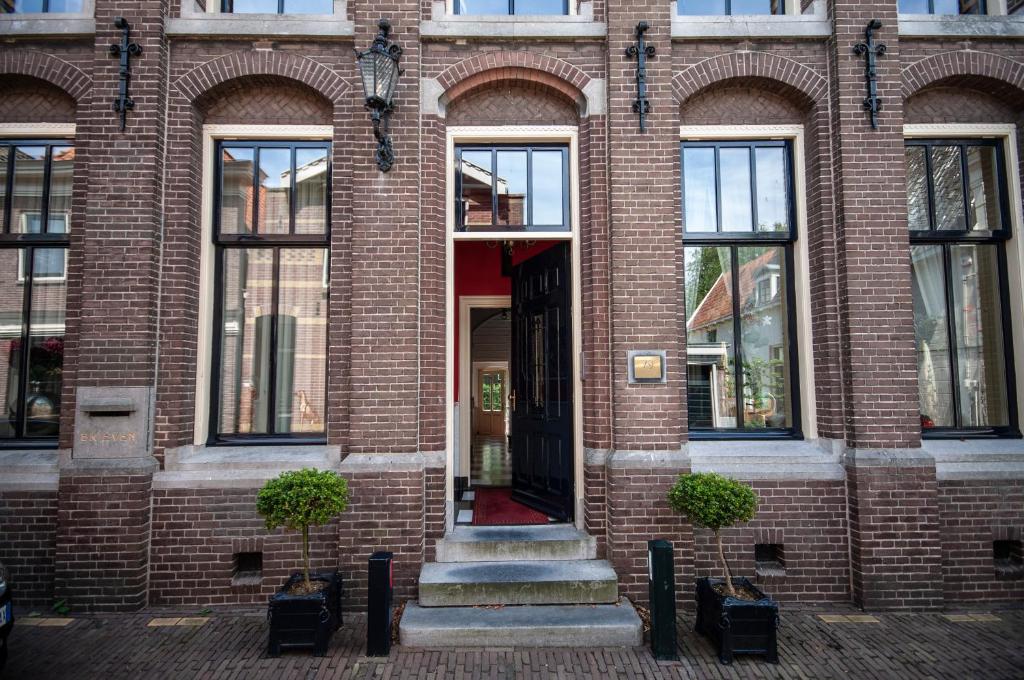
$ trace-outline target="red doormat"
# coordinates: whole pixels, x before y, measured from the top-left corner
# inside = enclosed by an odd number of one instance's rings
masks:
[[[475,495],[473,503],[473,525],[478,526],[513,525],[532,525],[549,523],[548,516],[511,499],[511,488],[499,488],[477,487],[475,491]]]

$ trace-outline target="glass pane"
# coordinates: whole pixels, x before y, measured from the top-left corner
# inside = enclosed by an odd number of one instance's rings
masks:
[[[227,249],[222,252],[223,273],[220,373],[220,413],[218,432],[226,434],[244,434],[267,433],[270,395],[270,355],[273,279],[273,249]]]
[[[1024,0],[1009,0],[1008,5],[1008,14],[1011,15],[1021,14],[1024,13]]]
[[[46,146],[17,146],[13,151],[15,155],[14,168],[14,179],[11,200],[11,231],[18,233],[41,233],[43,181],[44,177]]]
[[[227,5],[232,13],[267,13],[274,14],[278,13],[278,4],[277,0],[227,0]]]
[[[29,349],[25,412],[26,416],[25,437],[56,437],[58,433],[61,396],[64,344],[66,287],[65,278],[61,276],[34,276],[31,291],[31,315],[29,329]],[[37,248],[34,252],[34,271],[42,273],[56,269],[62,270],[65,250]]]
[[[678,13],[681,15],[698,16],[705,15],[724,15],[726,12],[726,4],[725,0],[678,0]]]
[[[276,416],[276,433],[319,433],[325,431],[326,361],[327,337],[327,291],[322,274],[327,251],[323,249],[282,249],[280,253],[279,306],[277,339]]]
[[[326,234],[327,214],[327,150],[322,148],[303,149],[303,147],[296,150],[296,205],[295,228],[297,234]]]
[[[43,11],[43,0],[13,0],[14,12],[19,13],[38,13]]]
[[[733,278],[731,268],[730,247],[684,247],[685,302],[687,318],[688,408],[690,428],[733,428],[737,427],[735,388],[735,366],[733,310]]]
[[[722,220],[722,231],[752,231],[750,152],[749,148],[720,148],[719,153]]]
[[[565,0],[514,0],[514,13],[517,15],[562,15],[567,14],[567,10]]]
[[[70,221],[72,190],[72,180],[75,151],[71,146],[57,146],[51,148],[51,165],[48,218],[48,233],[68,233],[70,226]]]
[[[731,5],[731,15],[757,15],[782,14],[780,7],[781,3],[776,0],[732,0]]]
[[[528,327],[529,339],[530,369],[529,381],[530,407],[531,412],[544,412],[547,398],[546,387],[546,378],[547,358],[545,338],[546,328],[544,313],[534,313],[530,319]]]
[[[956,245],[951,247],[951,278],[954,306],[959,379],[958,384],[962,422],[963,427],[1006,426],[1008,419],[1002,321],[1003,304],[999,280],[997,246],[975,245]]]
[[[930,229],[929,217],[926,154],[926,147],[920,146],[911,146],[905,148],[908,201],[908,228],[912,231],[926,231]]]
[[[226,147],[222,149],[222,169],[220,207],[220,232],[224,234],[252,233],[253,205],[252,207],[253,167],[254,152],[252,148]]]
[[[563,191],[565,174],[563,163],[563,153],[559,151],[534,151],[532,157],[532,184],[533,190],[532,213],[532,225],[561,227],[566,224],[564,213],[564,195]]]
[[[5,218],[6,192],[8,164],[10,148],[5,146],[0,146],[0,231],[5,231],[6,226],[4,223]]]
[[[717,215],[714,152],[714,148],[683,148],[683,155],[684,232],[715,232],[717,228]]]
[[[497,156],[497,198],[498,202],[497,217],[497,224],[504,225],[524,225],[528,223],[526,212],[527,200],[527,153],[523,151],[498,151]]]
[[[953,415],[952,375],[948,328],[947,304],[942,247],[937,245],[912,246],[912,288],[914,312],[915,340],[917,350],[919,397],[922,429],[955,426]]]
[[[781,232],[789,231],[789,188],[786,180],[785,149],[777,147],[757,148],[755,152],[756,183],[758,196],[757,201],[758,231]]]
[[[462,227],[471,228],[477,225],[493,226],[492,201],[492,153],[488,151],[462,151],[460,167],[462,194]]]
[[[970,230],[995,231],[1002,229],[996,148],[991,147],[982,147],[975,146],[967,148],[968,178],[969,221],[968,226]]]
[[[4,411],[0,418],[0,439],[9,439],[17,436],[15,428],[21,360],[24,283],[22,279],[22,260],[25,251],[21,249],[0,249],[0,386],[4,395]]]
[[[82,0],[50,0],[49,3],[48,11],[54,13],[80,13],[82,10]]]
[[[321,14],[326,15],[333,14],[333,0],[284,0],[284,14]]]
[[[290,190],[292,168],[291,163],[292,156],[291,149],[261,148],[259,154],[259,220],[257,232],[261,234],[287,234],[289,230]]]
[[[962,14],[980,14],[981,4],[980,0],[934,0],[934,14],[949,14],[953,15]]]
[[[477,15],[507,15],[510,11],[510,7],[509,0],[455,0],[456,14]]]
[[[780,247],[760,246],[738,248],[741,324],[741,340],[743,379],[744,429],[793,427],[791,398],[789,348],[791,340],[789,333],[784,249]]]
[[[906,13],[929,14],[929,4],[928,0],[899,0],[898,7],[898,11],[901,13]]]
[[[481,409],[486,412],[491,410],[491,383],[492,375],[484,373],[486,374],[482,374],[481,389]]]
[[[963,186],[963,177],[960,148],[956,146],[934,146],[932,150],[932,171],[934,191],[936,229],[944,230],[965,230],[965,224]]]

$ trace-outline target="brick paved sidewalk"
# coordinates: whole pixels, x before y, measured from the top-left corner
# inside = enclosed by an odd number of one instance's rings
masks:
[[[937,678],[1009,680],[1024,679],[1024,610],[995,611],[990,614],[885,614],[865,618],[852,609],[833,608],[826,611],[785,611],[780,635],[780,666],[771,666],[758,659],[741,657],[731,666],[719,666],[710,645],[692,632],[692,615],[680,617],[680,663],[656,662],[647,649],[555,650],[502,649],[425,651],[395,647],[387,660],[364,657],[365,616],[346,616],[346,623],[333,639],[329,656],[320,659],[297,651],[273,660],[264,656],[266,625],[262,611],[218,611],[204,619],[193,619],[195,612],[155,610],[129,615],[74,616],[70,623],[36,620],[32,626],[22,617],[11,637],[11,656],[3,678],[87,679],[92,678],[207,678],[230,679],[271,678],[437,678],[795,678],[912,679]]]

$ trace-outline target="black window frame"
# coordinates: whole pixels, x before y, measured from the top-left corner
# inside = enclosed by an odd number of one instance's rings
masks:
[[[995,245],[999,280],[1004,368],[1008,421],[1006,426],[965,427],[961,426],[922,428],[922,438],[929,439],[1003,438],[1021,438],[1018,411],[1016,370],[1013,353],[1013,327],[1009,293],[1007,245],[1011,236],[1010,200],[1004,141],[993,138],[909,138],[904,141],[905,148],[925,147],[929,230],[909,230],[910,246],[938,246],[942,248],[946,309],[946,331],[951,350],[950,374],[954,421],[959,425],[963,419],[960,401],[958,352],[952,351],[956,346],[956,323],[952,288],[950,284],[952,273],[951,247],[961,245]],[[969,178],[967,162],[967,148],[971,146],[993,148],[996,154],[997,178],[999,193],[999,216],[1002,228],[994,231],[948,230],[936,230],[934,179],[932,171],[932,149],[936,146],[961,146],[961,170],[964,199],[965,228],[969,218]]]
[[[676,14],[679,17],[710,16],[733,16],[732,9],[732,0],[724,0],[725,4],[725,10],[723,14],[707,14],[703,15],[687,14],[682,13],[682,0],[678,0]],[[779,13],[755,14],[738,14],[734,16],[781,16],[786,15],[786,4],[787,0],[779,0]]]
[[[935,10],[935,0],[928,0],[928,11],[924,13],[918,12],[906,12],[899,9],[900,14],[918,14],[930,16],[984,16],[988,14],[987,9],[987,4],[986,0],[978,0],[978,12],[961,12],[957,14],[949,14],[941,13],[937,14]]]
[[[286,0],[277,0],[278,7],[276,13],[278,15],[293,15],[300,16],[304,15],[311,16],[323,16],[323,14],[302,12],[300,13],[284,11]],[[233,6],[235,0],[221,0],[221,14],[235,14]],[[254,12],[246,12],[241,14],[261,14]],[[332,4],[332,11],[329,13],[333,15],[333,1]],[[43,0],[48,2],[50,0]]]
[[[462,14],[459,10],[459,0],[453,0],[453,14],[460,16],[517,16],[515,9],[515,0],[508,0],[508,12],[505,14]],[[569,0],[563,0],[563,11],[561,15],[552,14],[550,15],[531,15],[523,14],[518,16],[569,16]]]
[[[572,233],[573,221],[571,211],[571,183],[570,148],[567,143],[505,144],[482,144],[469,143],[455,145],[454,182],[455,220],[454,233]],[[499,151],[521,151],[527,153],[527,205],[524,212],[527,216],[527,223],[532,222],[534,197],[533,184],[533,151],[546,151],[558,150],[562,152],[562,203],[563,225],[534,225],[530,224],[514,225],[502,225],[496,223],[498,211],[498,197],[497,186],[492,182],[491,208],[492,218],[490,229],[483,229],[488,225],[470,225],[479,228],[467,229],[463,222],[462,177],[462,155],[464,151],[479,152],[487,151],[491,153],[491,177],[497,177],[497,159]]]
[[[29,436],[25,435],[29,361],[31,352],[26,350],[30,347],[32,303],[32,293],[34,286],[34,256],[36,248],[51,249],[64,249],[64,264],[66,272],[70,248],[70,220],[64,233],[49,233],[50,197],[53,147],[71,147],[77,151],[74,138],[2,138],[0,145],[9,149],[6,163],[5,194],[0,208],[3,212],[3,225],[0,234],[0,249],[25,249],[23,277],[19,280],[23,286],[21,345],[23,349],[19,358],[19,379],[15,430],[16,436],[9,439],[0,439],[0,449],[54,449],[59,446],[59,417],[57,435]],[[19,146],[46,147],[40,211],[40,227],[47,231],[38,234],[13,232],[11,224],[15,157],[13,149]]]
[[[214,277],[213,328],[207,446],[230,445],[327,444],[326,413],[324,413],[324,433],[274,433],[275,418],[273,412],[277,397],[276,390],[278,309],[280,293],[280,252],[284,249],[308,248],[312,250],[323,249],[329,263],[331,247],[332,163],[332,142],[328,140],[304,140],[298,141],[270,140],[222,139],[215,142],[213,214]],[[221,386],[223,351],[222,347],[224,268],[226,252],[239,249],[270,249],[274,251],[272,268],[274,285],[272,295],[271,331],[268,371],[270,378],[267,421],[269,433],[220,433]],[[255,200],[259,190],[259,148],[286,148],[292,151],[292,168],[289,201],[289,234],[258,234],[259,201]],[[253,147],[253,233],[221,234],[221,203],[223,168],[223,151],[226,148]],[[323,148],[327,154],[325,212],[325,229],[323,234],[295,234],[296,197],[295,149]],[[324,404],[327,404],[328,381],[325,379]],[[325,376],[328,369],[325,343]]]
[[[792,140],[752,139],[745,140],[684,141],[680,143],[680,209],[683,247],[728,247],[730,251],[730,268],[733,274],[732,308],[733,346],[731,354],[735,367],[735,394],[737,413],[737,428],[695,428],[688,423],[688,432],[690,440],[802,440],[802,397],[800,387],[799,344],[796,301],[795,250],[798,237],[793,148]],[[736,289],[740,284],[740,270],[738,248],[753,246],[781,247],[784,253],[788,344],[787,353],[792,394],[786,395],[791,406],[792,426],[783,428],[762,428],[750,431],[743,426],[744,380],[742,366],[742,326],[741,301]],[[743,232],[721,231],[721,188],[719,154],[720,148],[750,148],[752,227],[757,228],[757,200],[755,162],[755,149],[760,147],[784,148],[785,179],[788,195],[789,232]],[[685,227],[685,178],[684,151],[688,148],[715,148],[716,223],[718,232],[686,232]]]

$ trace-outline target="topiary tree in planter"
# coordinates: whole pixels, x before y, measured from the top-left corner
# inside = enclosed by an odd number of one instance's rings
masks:
[[[719,560],[724,576],[720,584],[709,578],[698,578],[696,590],[697,608],[695,630],[710,637],[718,644],[720,662],[730,664],[735,653],[764,654],[770,663],[778,663],[776,630],[779,622],[778,604],[744,577],[736,579],[744,591],[738,595],[724,552],[721,530],[741,522],[751,521],[757,510],[758,497],[750,485],[713,473],[697,473],[681,476],[668,492],[668,500],[673,510],[686,516],[694,526],[711,529],[714,534]],[[725,592],[717,590],[720,585]]]
[[[283,525],[288,530],[300,531],[302,536],[303,573],[306,588],[310,590],[309,549],[309,527],[325,525],[346,510],[349,502],[348,480],[331,471],[309,468],[282,473],[278,478],[269,480],[257,494],[256,511],[265,519],[267,530],[273,530]]]
[[[695,473],[681,476],[668,492],[668,500],[673,510],[686,516],[694,526],[710,529],[714,532],[719,561],[725,576],[725,588],[730,595],[737,596],[725,556],[721,534],[721,529],[752,520],[757,510],[757,495],[750,486],[715,473]]]

